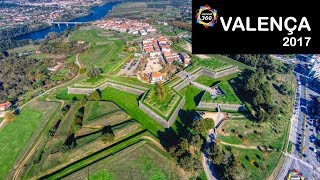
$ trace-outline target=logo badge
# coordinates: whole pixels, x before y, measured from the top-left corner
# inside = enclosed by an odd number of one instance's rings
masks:
[[[205,28],[212,27],[213,27],[216,22],[217,24],[218,17],[217,10],[213,9],[208,5],[204,5],[206,6],[201,6],[199,10],[197,10],[197,13],[195,17],[198,24],[200,24],[204,25]]]

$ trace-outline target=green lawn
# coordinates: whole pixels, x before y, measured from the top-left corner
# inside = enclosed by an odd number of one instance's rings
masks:
[[[248,179],[252,180],[261,179],[267,179],[277,165],[279,159],[281,155],[281,152],[273,152],[275,151],[267,152],[262,152],[258,150],[247,149],[243,149],[232,147],[231,146],[231,151],[235,156],[236,159],[240,161],[241,165],[240,170],[239,179]],[[226,146],[222,146],[225,152],[230,153],[227,149]],[[264,165],[264,168],[260,168],[263,167]]]
[[[222,81],[224,82],[220,82],[218,86],[222,91],[223,94],[218,96],[214,99],[211,96],[209,92],[205,92],[204,97],[203,95],[202,101],[207,102],[221,103],[234,104],[242,104],[241,100],[238,97],[235,93],[235,92],[233,88],[227,81]]]
[[[165,152],[161,152],[161,150],[151,144],[146,143],[145,141],[141,141],[127,148],[120,151],[113,155],[99,161],[87,167],[74,173],[66,177],[73,179],[80,179],[86,177],[88,174],[88,168],[89,170],[89,179],[105,178],[106,179],[131,179],[133,175],[136,179],[155,179],[162,180],[171,179],[178,179],[182,176],[178,172],[177,167],[173,159],[169,157]]]
[[[231,74],[233,75],[229,75],[221,78],[216,79],[209,77],[205,76],[201,76],[194,81],[197,82],[206,86],[212,87],[214,85],[219,83],[220,82],[224,81],[228,81],[237,77],[238,77],[238,74]]]
[[[185,110],[195,110],[197,105],[200,101],[203,93],[200,93],[203,91],[193,86],[189,85],[187,86],[181,90],[180,89],[180,93],[184,95],[186,99],[185,100],[185,104],[183,108]]]
[[[68,100],[72,100],[74,97],[78,99],[79,100],[81,100],[85,98],[85,95],[79,94],[68,94],[68,89],[63,89],[62,91],[61,89],[61,93],[60,91],[56,96],[57,99]]]
[[[231,64],[235,66],[237,66],[241,69],[248,69],[254,71],[255,71],[255,68],[244,64],[238,61],[232,59],[228,57],[221,55],[216,54],[214,55],[209,55],[209,56],[221,61],[226,63]]]
[[[88,101],[85,106],[84,121],[91,121],[97,118],[104,116],[108,114],[111,114],[118,111],[121,111],[121,107],[120,109],[118,106],[111,102],[101,101]]]
[[[95,83],[99,81],[104,79],[105,77],[101,75],[97,76],[99,77],[94,77],[90,78],[85,81],[87,83]]]
[[[144,87],[150,89],[148,88],[152,88],[156,86],[153,84],[149,84],[142,82],[136,78],[125,77],[119,76],[108,76],[108,79],[118,82],[122,83],[127,84],[134,87],[135,86],[139,86]]]
[[[212,69],[216,69],[229,65],[229,64],[219,60],[215,58],[207,59],[203,59],[197,58],[196,62],[200,65],[204,67]]]
[[[113,88],[108,87],[102,91],[102,99],[105,100],[112,101],[115,103],[134,119],[138,121],[141,125],[157,137],[158,135],[158,131],[164,131],[163,127],[150,117],[141,110],[139,109],[137,100],[138,96],[133,94],[118,90]]]
[[[0,117],[0,123],[5,119]]]
[[[41,130],[53,114],[58,106],[58,103],[42,102],[37,101],[32,103],[21,109],[20,113],[13,122],[11,122],[4,127],[0,132],[0,152],[3,156],[0,156],[0,165],[1,163],[0,172],[0,177],[5,177],[10,171],[13,167],[15,161],[30,141],[30,139],[34,139],[35,137]]]

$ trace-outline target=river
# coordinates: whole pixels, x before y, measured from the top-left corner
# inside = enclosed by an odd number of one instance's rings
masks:
[[[17,40],[28,39],[35,40],[44,39],[49,32],[55,32],[59,33],[64,31],[67,27],[73,28],[74,26],[75,25],[70,25],[68,26],[64,24],[59,25],[61,26],[55,25],[53,25],[50,27],[40,30],[29,33],[16,37]],[[110,3],[99,6],[94,7],[91,9],[92,13],[88,15],[74,20],[69,22],[90,22],[98,20],[104,17],[108,14],[109,10],[113,10],[111,9],[118,3]]]

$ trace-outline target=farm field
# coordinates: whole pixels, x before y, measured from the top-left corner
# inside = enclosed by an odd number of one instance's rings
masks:
[[[49,119],[56,114],[55,112],[60,104],[52,102],[34,101],[22,109],[21,109],[20,113],[13,122],[11,122],[4,127],[0,132],[0,142],[1,146],[0,149],[0,153],[3,154],[0,158],[0,162],[1,166],[0,171],[0,177],[5,177],[9,172],[13,165],[15,161],[23,151],[36,137]],[[4,154],[11,154],[5,156]]]
[[[222,94],[218,96],[214,99],[211,96],[209,92],[205,92],[203,98],[202,96],[202,101],[207,102],[219,103],[236,104],[242,104],[241,100],[238,97],[235,93],[234,89],[233,88],[227,81],[223,81],[218,84],[218,87],[222,90]]]
[[[138,179],[179,179],[181,175],[173,159],[165,152],[164,152],[157,147],[150,143],[145,141],[141,141],[137,143],[118,152],[112,156],[110,156],[95,163],[71,174],[63,179],[83,179],[89,175],[89,179],[99,179],[103,178],[110,179],[129,179],[133,176]]]

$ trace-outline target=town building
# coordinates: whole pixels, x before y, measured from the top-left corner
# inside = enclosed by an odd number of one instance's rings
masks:
[[[150,82],[153,83],[157,83],[163,81],[163,74],[159,72],[154,72],[150,73]]]
[[[189,66],[190,64],[190,60],[191,62],[190,56],[186,53],[180,53],[180,56],[183,62],[185,67]]]
[[[8,102],[1,103],[0,106],[0,111],[4,111],[11,107],[12,103],[11,105],[11,102],[7,101]]]

